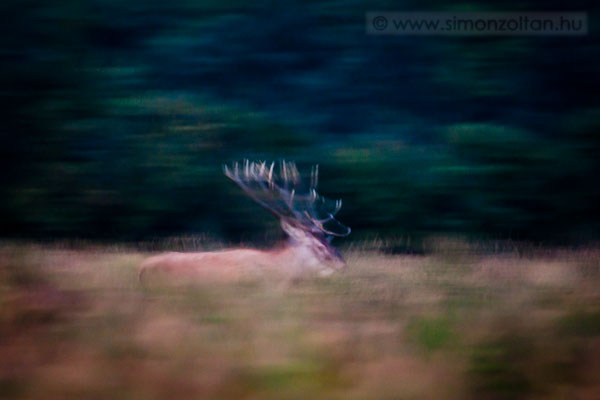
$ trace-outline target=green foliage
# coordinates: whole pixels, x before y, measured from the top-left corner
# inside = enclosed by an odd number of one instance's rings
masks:
[[[0,8],[6,19],[0,46],[4,62],[0,64],[2,87],[0,166],[0,237],[76,237],[135,240],[177,234],[209,233],[232,241],[261,239],[274,223],[221,175],[221,164],[241,158],[293,159],[307,169],[311,163],[321,164],[323,194],[345,199],[339,218],[353,228],[355,240],[375,235],[420,237],[447,232],[494,237],[576,243],[598,239],[600,224],[599,150],[598,43],[594,36],[579,38],[478,37],[380,37],[364,35],[364,11],[379,8],[363,1],[286,3],[191,1],[172,3],[103,1],[47,3],[35,0],[26,3],[7,1]],[[495,10],[495,5],[433,3],[431,10]],[[594,13],[586,6],[593,26]]]
[[[559,322],[560,329],[565,334],[587,337],[596,337],[600,336],[600,312],[580,312],[576,313],[573,313],[566,316]]]
[[[407,330],[408,333],[418,345],[422,347],[425,351],[430,352],[442,349],[448,345],[454,337],[448,317],[439,317],[435,318],[419,318],[414,320],[408,325]]]
[[[527,340],[514,336],[510,336],[494,342],[480,345],[475,348],[470,359],[470,372],[476,383],[473,387],[475,398],[517,399],[529,395],[532,390],[532,385],[523,367],[524,362],[531,356],[531,349]]]

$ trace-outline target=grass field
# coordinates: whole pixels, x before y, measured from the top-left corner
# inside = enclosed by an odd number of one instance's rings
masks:
[[[468,244],[441,241],[423,255],[387,255],[368,246],[345,249],[349,270],[328,278],[308,278],[288,288],[258,279],[218,284],[207,282],[182,287],[140,286],[135,269],[148,253],[116,247],[73,250],[28,244],[0,245],[0,398],[21,399],[507,399],[600,399],[600,250],[484,250]]]

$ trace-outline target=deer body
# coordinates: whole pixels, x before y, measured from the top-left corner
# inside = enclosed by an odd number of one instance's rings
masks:
[[[142,281],[147,274],[166,276],[180,280],[205,281],[237,281],[268,276],[286,280],[292,280],[310,274],[322,276],[327,276],[343,266],[329,267],[323,264],[313,255],[311,250],[303,246],[291,245],[281,249],[265,251],[253,249],[237,249],[209,252],[190,253],[172,252],[150,257],[141,264],[139,275]]]
[[[327,276],[345,267],[345,263],[339,252],[329,243],[329,237],[334,235],[341,236],[349,233],[349,229],[333,220],[333,216],[341,206],[341,201],[335,202],[335,210],[327,210],[325,218],[318,218],[315,202],[319,201],[324,204],[325,200],[319,197],[315,191],[316,181],[315,173],[310,192],[305,195],[296,195],[296,188],[289,188],[291,179],[296,186],[299,182],[299,175],[294,164],[283,162],[281,169],[283,187],[275,183],[273,172],[273,163],[269,169],[264,163],[259,164],[247,162],[241,174],[236,163],[233,172],[226,167],[225,174],[239,185],[249,196],[280,218],[282,228],[290,238],[284,247],[271,250],[246,249],[242,248],[211,252],[185,253],[172,252],[150,257],[140,265],[139,276],[141,282],[148,275],[165,277],[186,281],[226,281],[265,276],[276,277],[286,280],[295,279],[308,274]],[[322,224],[333,221],[348,231],[341,234],[326,229]]]

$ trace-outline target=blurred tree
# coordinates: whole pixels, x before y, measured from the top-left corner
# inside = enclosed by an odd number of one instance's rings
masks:
[[[323,193],[345,199],[340,219],[354,228],[353,238],[408,235],[421,236],[446,232],[571,243],[597,239],[600,226],[600,190],[594,182],[599,173],[599,43],[593,34],[583,37],[382,37],[365,35],[364,11],[399,7],[395,3],[337,2],[246,2],[186,1],[176,3],[104,0],[54,3],[3,1],[0,52],[2,143],[0,150],[0,236],[5,237],[77,237],[129,240],[176,234],[207,232],[228,240],[269,238],[266,229],[276,224],[223,177],[220,164],[239,158],[295,159],[303,166],[321,163]],[[526,10],[524,3],[462,3],[455,6],[434,2],[419,9]],[[569,8],[589,10],[591,27],[596,19],[593,4],[575,2]],[[552,2],[545,5],[549,10],[564,9],[564,5]]]

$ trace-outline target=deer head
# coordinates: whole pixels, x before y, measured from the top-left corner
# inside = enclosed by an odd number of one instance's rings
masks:
[[[281,227],[289,237],[291,245],[298,249],[303,267],[318,270],[321,274],[325,275],[345,267],[345,263],[339,252],[330,243],[333,236],[343,237],[348,235],[351,230],[337,221],[334,217],[341,208],[342,200],[333,201],[326,199],[318,194],[316,190],[318,182],[318,166],[313,166],[309,185],[302,181],[295,163],[291,162],[281,161],[279,165],[279,171],[275,171],[275,163],[268,164],[264,162],[251,162],[246,160],[242,163],[234,163],[232,167],[224,166],[224,174],[238,184],[244,191],[248,195],[263,207],[280,219]]]

